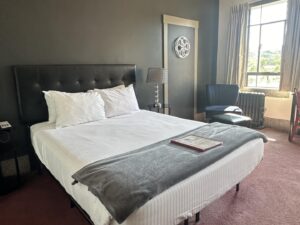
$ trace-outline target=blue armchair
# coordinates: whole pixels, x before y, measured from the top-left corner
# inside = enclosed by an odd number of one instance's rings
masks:
[[[239,89],[238,85],[217,84],[215,85],[207,85],[206,88],[207,106],[205,107],[206,117],[209,118],[214,115],[228,113],[243,114],[243,111],[237,106],[236,105],[238,98],[239,93]]]

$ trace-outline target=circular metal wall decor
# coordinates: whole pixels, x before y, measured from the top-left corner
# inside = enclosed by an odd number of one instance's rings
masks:
[[[190,41],[185,37],[183,36],[181,36],[177,38],[174,43],[174,48],[176,56],[180,58],[185,58],[189,55],[191,47]]]

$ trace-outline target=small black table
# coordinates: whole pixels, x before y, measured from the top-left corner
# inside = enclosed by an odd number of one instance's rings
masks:
[[[155,104],[152,104],[148,105],[148,110],[150,111],[154,111],[160,113],[171,115],[171,108],[169,104],[162,104],[162,106],[160,108],[154,105]]]
[[[0,162],[4,160],[9,159],[13,156],[15,163],[17,175],[17,181],[15,182],[11,182],[12,178],[4,178],[1,169],[1,165],[0,168],[0,194],[4,194],[14,189],[19,186],[20,182],[20,175],[19,164],[18,162],[16,149],[13,136],[13,128],[7,128],[9,129],[4,129],[0,130]]]

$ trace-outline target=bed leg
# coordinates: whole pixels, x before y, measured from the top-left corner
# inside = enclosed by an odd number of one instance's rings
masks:
[[[74,208],[75,206],[75,204],[73,200],[71,198],[70,201],[70,208]]]
[[[240,187],[240,183],[239,182],[236,186],[236,192],[239,192]]]
[[[187,219],[184,220],[184,225],[188,225],[189,224],[189,220]]]
[[[39,175],[43,175],[43,165],[40,161],[38,168],[38,173]]]
[[[195,221],[198,222],[200,221],[200,212],[197,212],[195,215]]]

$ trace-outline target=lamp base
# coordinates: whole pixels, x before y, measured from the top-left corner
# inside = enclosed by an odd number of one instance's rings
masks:
[[[153,105],[153,107],[157,108],[161,108],[162,106],[162,105],[159,101],[159,90],[158,83],[156,83],[155,86],[155,101]]]
[[[158,102],[157,102],[153,104],[153,107],[158,108],[162,108],[162,104]]]

